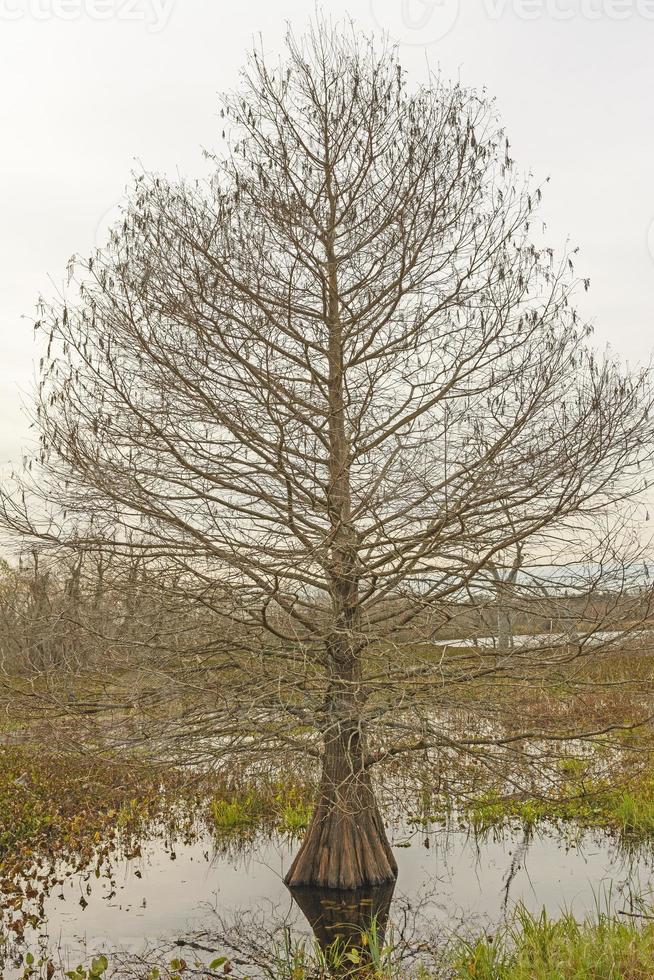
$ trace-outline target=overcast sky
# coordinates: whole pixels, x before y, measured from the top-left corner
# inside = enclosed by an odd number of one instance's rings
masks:
[[[311,3],[237,0],[0,0],[0,462],[18,458],[29,432],[20,406],[30,392],[35,353],[30,322],[39,291],[50,292],[63,281],[67,259],[75,252],[88,253],[108,223],[136,161],[150,169],[191,174],[204,172],[201,147],[219,146],[216,93],[235,86],[246,49],[260,32],[270,53],[281,50],[287,20],[300,32],[312,10]],[[593,281],[582,311],[595,323],[597,344],[610,346],[634,364],[651,358],[654,302],[654,0],[400,0],[324,0],[323,9],[337,16],[349,13],[365,31],[385,31],[402,43],[402,58],[412,79],[423,80],[427,61],[448,76],[485,89],[496,97],[519,168],[552,178],[543,205],[552,244],[563,244],[567,237],[582,248],[577,271]]]

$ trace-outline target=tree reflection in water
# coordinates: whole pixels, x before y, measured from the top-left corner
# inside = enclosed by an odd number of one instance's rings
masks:
[[[319,945],[327,961],[336,965],[346,951],[358,951],[363,961],[370,956],[369,935],[374,931],[377,949],[382,948],[395,886],[395,881],[385,884],[352,891],[343,891],[305,887],[289,889],[293,898],[310,924]]]

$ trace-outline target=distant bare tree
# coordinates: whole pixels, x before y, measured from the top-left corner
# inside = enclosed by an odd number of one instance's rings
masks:
[[[56,553],[46,548],[32,547],[11,563],[0,563],[0,671],[7,677],[18,678],[38,674],[42,680],[53,674],[53,683],[57,684],[61,670],[73,674],[81,670],[103,668],[107,655],[106,637],[111,633],[114,644],[113,660],[121,649],[131,648],[135,638],[153,630],[152,623],[156,619],[158,631],[164,633],[162,606],[158,604],[147,574],[147,583],[137,581],[144,558],[140,551],[136,556],[122,555],[119,560],[96,552],[87,554],[73,549]],[[180,622],[178,609],[176,615],[178,626]]]
[[[523,561],[523,549],[522,544],[519,540],[515,546],[513,560],[509,566],[501,566],[491,559],[488,563],[488,568],[491,574],[495,596],[496,627],[498,648],[503,651],[507,651],[513,647],[513,636],[514,632],[513,615],[511,608],[512,597],[518,583],[518,577]]]
[[[37,325],[49,343],[35,410],[42,450],[19,490],[4,495],[5,519],[22,533],[92,551],[142,550],[153,566],[176,571],[170,602],[182,597],[213,618],[213,635],[186,658],[149,636],[138,673],[128,674],[124,702],[141,706],[152,745],[176,744],[187,759],[233,757],[237,751],[259,761],[282,749],[319,762],[323,774],[314,817],[287,879],[289,884],[349,888],[393,880],[396,866],[375,797],[373,767],[420,752],[421,764],[451,751],[471,758],[509,751],[517,740],[575,735],[568,719],[549,729],[532,720],[510,737],[485,725],[483,699],[454,731],[444,710],[493,677],[539,678],[584,652],[583,644],[436,660],[415,643],[436,634],[444,604],[475,593],[500,555],[535,541],[542,555],[561,543],[583,564],[602,549],[619,552],[622,505],[643,486],[637,467],[651,452],[651,398],[645,376],[633,377],[592,353],[570,297],[577,285],[570,257],[533,244],[539,193],[516,175],[507,140],[485,96],[435,79],[411,92],[394,50],[360,38],[354,28],[336,31],[319,18],[303,41],[289,37],[286,62],[270,65],[258,49],[251,56],[238,93],[224,98],[221,116],[229,150],[214,158],[215,174],[208,182],[169,181],[156,175],[140,175],[107,248],[75,267],[64,298],[41,308]]]

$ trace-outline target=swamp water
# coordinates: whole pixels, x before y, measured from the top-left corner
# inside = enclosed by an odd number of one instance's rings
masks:
[[[143,840],[131,856],[113,855],[98,868],[79,870],[63,865],[57,868],[57,883],[45,900],[40,925],[25,934],[26,947],[36,954],[41,950],[69,968],[101,952],[129,956],[201,958],[205,963],[220,955],[229,955],[236,967],[234,975],[263,976],[252,965],[270,944],[270,936],[288,930],[296,937],[311,934],[310,920],[320,940],[329,935],[330,917],[343,920],[343,909],[330,909],[323,896],[303,890],[296,902],[282,882],[298,844],[276,836],[220,845],[206,831],[184,841],[160,833]],[[649,899],[654,887],[654,849],[627,850],[612,837],[596,832],[570,837],[550,826],[528,832],[518,829],[476,837],[459,829],[409,830],[397,826],[390,831],[400,871],[395,891],[373,896],[384,918],[390,901],[389,921],[395,936],[407,944],[421,940],[442,944],[454,931],[475,934],[492,931],[519,901],[535,913],[544,907],[554,916],[566,909],[581,917],[598,909],[634,914],[638,898]],[[8,980],[21,975],[8,956],[1,974]]]

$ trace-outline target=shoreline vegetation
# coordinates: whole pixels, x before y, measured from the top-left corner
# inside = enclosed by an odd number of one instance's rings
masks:
[[[33,741],[0,747],[0,865],[4,938],[18,944],[29,926],[35,927],[62,858],[78,867],[99,866],[115,852],[126,857],[138,853],[139,841],[154,825],[164,826],[190,841],[199,826],[210,830],[218,845],[235,841],[247,848],[259,834],[301,836],[311,817],[315,786],[278,778],[249,783],[143,765],[134,760],[108,761],[90,756],[50,754]],[[305,980],[330,976],[418,980],[464,980],[575,980],[586,976],[601,980],[639,980],[654,976],[654,912],[645,905],[627,918],[600,909],[595,916],[578,923],[570,913],[534,915],[519,906],[495,936],[450,936],[442,950],[431,951],[423,967],[417,953],[408,964],[396,956],[391,926],[385,939],[377,933],[374,921],[359,945],[327,948],[287,937],[282,945],[270,949],[269,976],[283,980]],[[646,732],[626,732],[618,742],[594,747],[596,755],[621,752],[621,782],[592,776],[594,757],[570,757],[559,760],[560,781],[553,792],[537,796],[503,794],[496,785],[452,808],[441,795],[417,793],[403,819],[418,832],[433,824],[463,829],[480,836],[518,826],[526,830],[555,826],[573,835],[586,829],[607,831],[627,847],[649,844],[654,830],[654,756]],[[223,953],[203,962],[177,958],[130,973],[112,963],[110,951],[102,951],[78,969],[64,968],[24,947],[21,957],[24,978],[86,978],[118,976],[167,980],[228,975],[234,968]]]
[[[235,769],[231,777],[203,772],[185,772],[176,766],[156,766],[133,755],[121,759],[49,749],[32,737],[24,743],[0,743],[0,863],[15,865],[41,851],[57,847],[85,852],[86,845],[109,831],[113,837],[138,833],[150,822],[168,817],[189,822],[199,813],[218,836],[258,832],[301,833],[310,821],[316,790],[315,783],[280,774],[252,777]],[[580,828],[606,830],[636,842],[648,840],[654,829],[654,749],[648,729],[626,729],[622,732],[599,740],[582,755],[561,755],[552,766],[559,778],[540,792],[510,792],[490,775],[475,795],[452,800],[453,779],[448,782],[446,793],[422,782],[418,769],[410,797],[403,793],[403,820],[416,827],[447,824],[480,833],[518,823],[525,829],[541,823],[574,824]]]
[[[217,853],[253,852],[265,839],[298,843],[310,824],[318,788],[316,768],[273,763],[273,754],[250,761],[246,752],[218,753],[220,770],[211,770],[210,752],[163,764],[157,738],[133,738],[142,729],[173,731],[171,704],[112,709],[116,691],[132,689],[141,676],[139,663],[125,657],[121,669],[105,675],[94,661],[68,669],[55,663],[3,675],[0,738],[0,951],[18,980],[87,980],[113,976],[133,980],[183,980],[224,976],[249,977],[247,955],[237,956],[227,941],[217,950],[186,948],[134,960],[114,949],[92,949],[78,968],[57,958],[62,953],[33,945],[54,885],[61,881],[61,866],[110,878],[119,861],[140,856],[141,844],[160,834],[189,844],[208,833]],[[573,846],[589,830],[606,836],[629,856],[654,847],[654,742],[651,724],[652,668],[647,629],[619,648],[610,642],[570,661],[535,685],[514,677],[482,677],[473,685],[460,684],[455,700],[433,707],[432,721],[456,741],[482,707],[489,727],[478,730],[509,746],[491,756],[441,751],[407,765],[406,755],[390,758],[376,787],[385,821],[401,831],[396,848],[423,841],[431,832],[459,831],[479,842],[510,834],[561,836]],[[252,976],[278,980],[326,980],[327,976],[380,980],[641,980],[654,977],[654,908],[645,896],[637,895],[625,913],[598,899],[596,914],[578,922],[568,910],[513,908],[492,935],[464,923],[426,943],[397,938],[392,918],[370,919],[333,944],[289,932],[258,935]],[[445,672],[455,673],[473,657],[482,665],[496,654],[483,645],[462,647],[419,644],[403,651],[415,675],[407,686],[413,704],[421,703]],[[212,655],[203,668],[222,677],[221,697],[235,697],[240,678]],[[269,734],[271,745],[280,732],[298,743],[307,737],[303,724],[282,731],[273,720]],[[365,673],[373,673],[392,650],[370,648]],[[171,681],[192,667],[190,656],[182,652],[172,660]],[[580,726],[597,734],[589,738],[555,737]],[[528,716],[539,734],[525,739],[519,727]],[[314,924],[299,898],[301,912]],[[383,742],[373,747],[383,757]]]
[[[430,967],[421,963],[406,965],[396,957],[392,939],[386,939],[378,933],[374,920],[368,932],[361,933],[359,949],[337,942],[326,949],[304,939],[292,944],[289,937],[271,944],[270,956],[265,975],[273,980],[327,980],[334,977],[347,980],[526,980],[651,980],[654,960],[654,924],[643,920],[639,922],[601,911],[579,922],[569,912],[552,919],[544,910],[536,916],[519,905],[498,933],[471,940],[451,936],[444,949],[429,952]],[[46,977],[50,980],[94,980],[116,976],[140,980],[183,980],[187,977],[217,978],[235,973],[229,956],[220,955],[209,961],[178,956],[166,963],[115,970],[109,957],[103,952],[73,969],[59,969],[49,960],[26,953],[22,979]],[[236,975],[247,980],[250,974],[239,971]]]
[[[267,835],[299,840],[310,822],[317,783],[298,779],[292,767],[251,774],[239,763],[215,773],[196,767],[164,766],[133,751],[103,756],[101,739],[88,741],[97,747],[85,754],[65,748],[76,743],[73,718],[39,719],[14,692],[40,690],[26,677],[9,680],[0,748],[0,886],[2,905],[2,944],[24,980],[87,980],[112,976],[135,980],[186,980],[190,977],[248,976],[248,967],[229,949],[216,949],[215,955],[186,949],[154,961],[131,963],[110,950],[91,950],[88,960],[76,969],[30,946],[63,860],[71,867],[104,873],[112,861],[139,855],[141,842],[157,828],[190,843],[199,832],[210,834],[217,848],[252,848]],[[384,793],[384,817],[401,821],[409,836],[418,839],[431,830],[460,830],[479,838],[514,831],[563,834],[573,841],[588,829],[608,834],[629,852],[654,842],[654,750],[650,724],[633,722],[644,717],[651,688],[651,664],[646,650],[637,652],[589,659],[575,677],[580,686],[589,681],[589,696],[573,700],[568,677],[540,689],[533,704],[525,700],[520,710],[535,712],[538,698],[547,701],[547,711],[565,713],[582,704],[590,719],[600,716],[614,724],[614,730],[589,742],[569,742],[552,752],[537,783],[530,776],[528,745],[497,770],[446,759],[443,782],[434,782],[433,767],[406,769],[401,761],[390,777],[397,780],[396,799]],[[289,935],[258,938],[258,956],[266,956],[266,976],[272,980],[319,980],[332,976],[370,980],[598,980],[643,980],[654,976],[654,911],[645,899],[623,915],[599,901],[596,914],[578,923],[568,911],[532,913],[518,905],[492,936],[463,930],[443,937],[436,948],[408,949],[397,941],[391,924],[371,922],[354,944],[337,942],[331,946]],[[517,690],[491,685],[496,701],[516,699]],[[463,725],[475,698],[465,701],[451,722]],[[66,682],[73,689],[85,680],[71,675]]]

